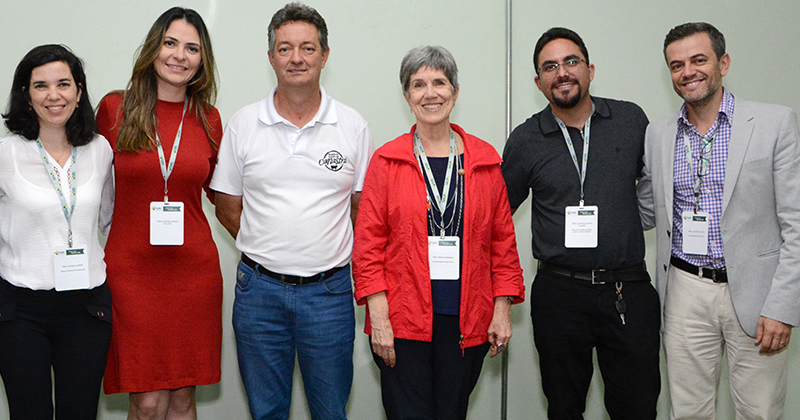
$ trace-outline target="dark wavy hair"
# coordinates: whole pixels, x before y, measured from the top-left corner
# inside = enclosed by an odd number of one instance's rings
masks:
[[[32,71],[36,68],[52,62],[63,62],[67,64],[78,89],[81,93],[78,105],[66,124],[67,141],[73,146],[82,146],[92,141],[98,132],[94,112],[90,100],[82,60],[72,53],[70,49],[63,45],[48,44],[35,47],[25,55],[16,68],[6,111],[2,116],[9,131],[30,140],[38,139],[40,127],[38,114],[30,107],[30,86]]]

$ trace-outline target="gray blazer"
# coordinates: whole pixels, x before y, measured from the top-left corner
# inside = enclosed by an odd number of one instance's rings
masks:
[[[787,107],[736,100],[723,191],[721,231],[730,291],[734,308],[741,326],[748,335],[755,337],[760,315],[794,326],[800,325],[800,136],[795,112]],[[677,126],[677,113],[669,118],[649,124],[646,134],[643,177],[637,185],[642,222],[645,229],[657,227],[657,252],[656,283],[662,305],[669,290],[668,275],[671,254],[673,221],[673,168]]]

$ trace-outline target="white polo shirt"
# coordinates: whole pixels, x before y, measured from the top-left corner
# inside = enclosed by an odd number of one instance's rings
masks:
[[[360,191],[374,147],[367,121],[355,110],[327,96],[322,86],[320,108],[312,120],[300,129],[279,115],[274,105],[275,85],[265,99],[239,110],[227,124],[220,147],[217,165],[210,186],[213,190],[230,195],[243,196],[243,209],[236,244],[237,249],[268,269],[283,274],[309,276],[350,263],[353,243],[353,230],[350,217],[351,195]]]

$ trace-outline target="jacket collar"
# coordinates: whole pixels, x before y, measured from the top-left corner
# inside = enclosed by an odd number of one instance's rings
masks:
[[[473,136],[468,134],[459,126],[455,124],[450,124],[452,130],[460,135],[464,144],[464,167],[468,172],[479,166],[489,166],[502,163],[502,160],[494,147],[487,143]],[[390,142],[381,147],[376,153],[385,158],[390,159],[406,161],[417,166],[417,161],[413,149],[413,135],[416,129],[416,123],[409,132],[399,137],[397,141]]]

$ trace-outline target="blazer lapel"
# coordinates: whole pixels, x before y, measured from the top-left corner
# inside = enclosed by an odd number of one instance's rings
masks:
[[[662,159],[661,165],[665,182],[663,183],[666,211],[669,220],[672,225],[673,214],[674,174],[675,144],[677,131],[677,116],[669,121],[663,129],[660,145],[662,149],[660,154]]]
[[[733,121],[731,125],[731,136],[728,148],[728,156],[726,164],[725,176],[723,188],[722,211],[723,218],[729,202],[741,170],[746,153],[749,146],[754,128],[754,117],[746,103],[742,102],[738,102],[734,111]]]

